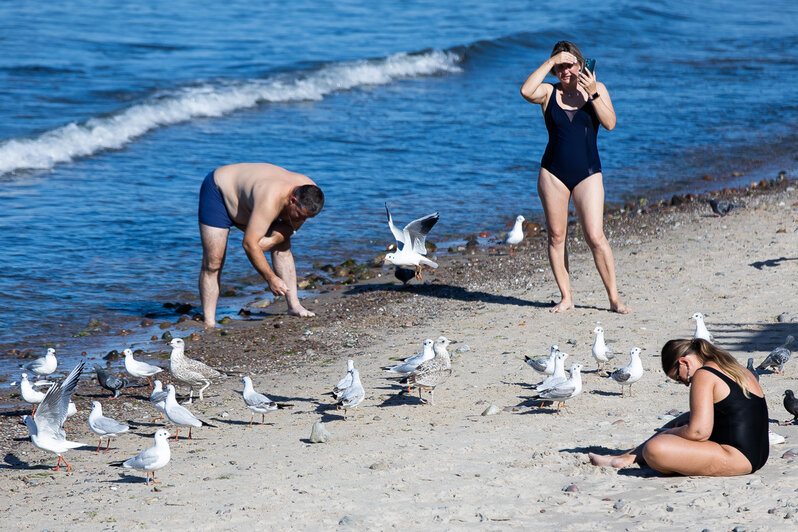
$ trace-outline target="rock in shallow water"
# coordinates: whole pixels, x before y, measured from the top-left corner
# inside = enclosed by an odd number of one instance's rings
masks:
[[[319,421],[314,423],[311,434],[310,439],[311,443],[323,443],[327,441],[331,436],[325,427],[323,423]]]

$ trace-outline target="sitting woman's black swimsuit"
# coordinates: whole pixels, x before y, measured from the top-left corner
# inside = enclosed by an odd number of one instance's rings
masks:
[[[599,123],[592,101],[588,100],[579,110],[565,110],[558,104],[556,96],[558,88],[554,87],[544,114],[545,123],[550,137],[541,161],[541,166],[560,180],[571,191],[584,179],[602,170],[597,147],[597,135]]]
[[[719,444],[729,445],[739,450],[748,460],[751,464],[753,473],[761,468],[767,460],[769,452],[768,415],[766,400],[751,393],[750,397],[746,398],[740,386],[732,379],[714,368],[704,366],[698,369],[706,370],[716,375],[727,384],[730,390],[729,395],[722,400],[714,404],[714,425],[709,440]]]

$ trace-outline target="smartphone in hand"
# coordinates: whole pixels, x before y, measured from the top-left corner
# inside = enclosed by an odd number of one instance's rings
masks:
[[[592,74],[594,71],[596,60],[593,58],[586,58],[584,64],[582,68],[582,71],[589,70]]]

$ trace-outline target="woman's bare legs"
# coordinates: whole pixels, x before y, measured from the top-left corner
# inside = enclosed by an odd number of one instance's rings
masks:
[[[538,194],[541,200],[546,220],[548,243],[548,257],[557,284],[562,296],[561,301],[551,309],[551,312],[559,313],[572,308],[573,304],[570,285],[566,240],[569,202],[571,194],[567,187],[557,178],[545,169],[541,169],[538,181]]]
[[[751,464],[739,450],[727,445],[721,445],[714,442],[688,440],[674,434],[665,433],[654,436],[636,448],[616,456],[589,453],[590,462],[594,465],[621,468],[637,463],[644,463],[662,474],[678,474],[690,476],[732,476],[750,473],[752,468]]]
[[[630,309],[620,301],[617,288],[613,253],[603,230],[604,191],[601,172],[582,180],[573,190],[573,202],[587,243],[593,255],[595,264],[606,289],[609,298],[611,310],[622,314],[630,313]]]

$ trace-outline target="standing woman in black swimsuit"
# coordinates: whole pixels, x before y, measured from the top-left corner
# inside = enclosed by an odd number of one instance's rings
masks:
[[[769,455],[768,412],[763,392],[755,376],[727,352],[701,339],[678,339],[667,342],[662,349],[661,357],[662,367],[668,377],[689,387],[690,411],[665,424],[662,431],[634,449],[617,456],[590,454],[590,460],[595,465],[621,468],[637,463],[645,463],[661,473],[703,476],[732,476],[755,472],[765,464]]]
[[[600,162],[596,141],[599,124],[609,131],[615,127],[616,117],[609,94],[604,84],[596,81],[594,73],[587,70],[581,71],[584,59],[576,45],[568,41],[560,41],[555,45],[550,58],[529,76],[521,88],[521,94],[529,102],[541,105],[549,135],[549,141],[542,160],[538,183],[538,192],[545,213],[548,236],[548,254],[554,276],[563,298],[551,311],[562,312],[573,307],[570,284],[566,238],[569,202],[572,198],[585,238],[609,297],[610,310],[624,314],[631,310],[620,301],[617,289],[613,253],[603,231],[604,192]],[[560,80],[555,86],[542,81],[550,71]]]

